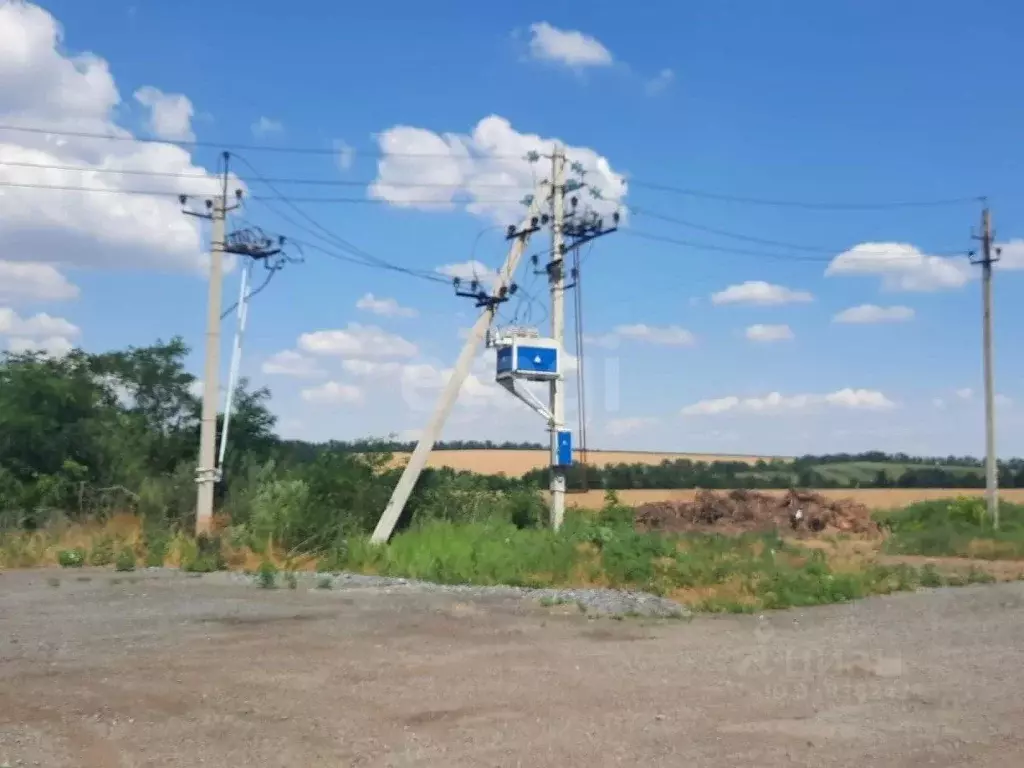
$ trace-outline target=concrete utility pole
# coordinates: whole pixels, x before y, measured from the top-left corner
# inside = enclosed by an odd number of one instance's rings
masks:
[[[199,458],[196,474],[197,498],[195,532],[197,536],[209,532],[212,526],[214,490],[217,479],[216,448],[216,430],[219,395],[220,337],[223,272],[223,258],[226,246],[226,214],[236,206],[228,206],[229,153],[223,152],[224,164],[220,195],[206,202],[206,212],[196,212],[184,209],[188,199],[184,194],[180,198],[184,213],[211,221],[210,269],[206,339]],[[241,196],[240,189],[235,195]]]
[[[552,255],[548,273],[552,305],[552,337],[557,345],[560,358],[564,360],[565,298],[564,237],[565,153],[560,144],[556,144],[552,156],[551,218],[552,222]],[[550,382],[550,409],[552,416],[550,427],[551,455],[556,455],[559,432],[565,428],[565,407],[564,374],[560,371],[558,376]],[[551,503],[550,511],[552,527],[557,531],[563,523],[565,507],[566,479],[565,467],[552,464],[550,483]]]
[[[493,320],[497,305],[493,303],[485,307],[471,329],[453,371],[442,392],[429,422],[415,448],[391,497],[376,526],[371,538],[374,543],[386,543],[390,537],[425,465],[430,452],[440,436],[444,425],[456,401],[462,385],[468,375],[480,344]],[[535,193],[525,218],[514,238],[493,290],[493,297],[504,296],[522,256],[530,234],[534,231],[540,195]]]
[[[982,243],[981,257],[972,259],[973,263],[982,265],[984,388],[986,431],[986,489],[987,511],[994,528],[998,529],[1000,525],[997,457],[995,431],[995,402],[993,360],[994,356],[992,322],[992,264],[999,259],[999,249],[995,249],[994,256],[992,245],[993,237],[990,212],[986,205],[982,213],[981,234],[977,237]]]

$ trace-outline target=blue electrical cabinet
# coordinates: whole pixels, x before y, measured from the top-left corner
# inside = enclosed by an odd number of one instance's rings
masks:
[[[532,381],[550,381],[558,378],[560,373],[558,346],[552,339],[532,338],[514,338],[507,342],[498,344],[496,350],[496,376],[498,380],[509,378],[522,379]]]
[[[557,432],[554,454],[552,457],[552,466],[561,467],[565,467],[570,466],[573,462],[572,434],[570,430],[561,430]]]

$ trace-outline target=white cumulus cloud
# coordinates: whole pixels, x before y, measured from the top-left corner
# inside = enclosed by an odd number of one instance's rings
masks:
[[[530,28],[531,36],[529,44],[530,54],[534,59],[559,63],[575,69],[612,65],[614,60],[610,51],[594,37],[577,30],[563,30],[543,21],[532,24]]]
[[[448,210],[463,205],[469,212],[496,220],[502,224],[517,223],[525,212],[520,200],[536,191],[537,182],[550,174],[550,162],[542,158],[536,165],[526,160],[527,153],[549,154],[557,140],[516,131],[505,117],[492,115],[479,121],[470,134],[447,133],[441,134],[422,128],[402,125],[394,126],[378,135],[381,157],[378,162],[377,177],[368,189],[370,197],[386,201],[393,205],[431,210]],[[608,160],[590,148],[565,146],[569,163],[577,163],[584,169],[586,182],[601,193],[601,199],[587,202],[599,215],[609,217],[618,210],[627,190],[626,178],[612,169]]]
[[[852,324],[869,324],[878,323],[901,322],[912,320],[916,314],[912,308],[904,306],[881,306],[870,304],[863,304],[846,309],[836,314],[833,318],[833,322]]]
[[[746,328],[745,333],[745,337],[749,340],[757,342],[771,342],[794,339],[794,335],[790,327],[784,324],[773,325],[759,324],[755,324]]]
[[[323,370],[319,368],[316,361],[294,350],[283,350],[271,356],[263,362],[261,369],[264,374],[288,376],[299,378],[311,378],[325,374]]]
[[[308,388],[301,390],[301,396],[306,402],[320,404],[354,404],[363,402],[363,391],[357,386],[331,380],[315,387]]]
[[[61,301],[76,298],[79,294],[79,288],[71,282],[52,265],[26,262],[0,261],[0,301],[13,303],[20,302],[44,302]]]
[[[780,305],[790,303],[803,303],[813,301],[813,296],[809,292],[791,289],[787,287],[762,281],[746,281],[742,283],[731,285],[721,291],[712,294],[711,300],[714,305],[739,304],[772,305]]]
[[[30,317],[22,318],[11,308],[0,308],[0,334],[23,337],[38,338],[57,336],[77,336],[80,332],[79,328],[65,319],[44,313],[39,313]]]
[[[13,353],[41,352],[48,356],[59,357],[65,355],[75,347],[70,339],[60,336],[50,336],[41,338],[19,337],[11,337],[8,342],[8,350]]]
[[[1006,242],[997,244],[999,260],[996,264],[997,268],[1012,270],[1024,270],[1024,239],[1014,239]]]
[[[395,357],[402,358],[413,358],[418,352],[416,345],[400,336],[385,331],[379,327],[351,322],[345,329],[323,330],[302,334],[299,338],[298,347],[309,354],[367,359]]]
[[[731,412],[765,414],[785,412],[797,412],[824,407],[858,410],[887,410],[895,407],[895,403],[881,392],[874,390],[846,388],[825,394],[798,394],[786,396],[778,392],[773,392],[761,397],[752,397],[742,398],[734,396],[703,400],[684,407],[681,412],[685,416],[701,416],[721,414]]]
[[[0,2],[0,125],[40,128],[54,133],[0,131],[0,180],[11,185],[0,189],[0,252],[5,260],[83,266],[123,266],[168,269],[199,269],[204,262],[199,222],[181,214],[177,194],[209,195],[218,188],[203,168],[194,165],[187,150],[159,142],[136,142],[116,121],[121,98],[107,63],[94,53],[69,53],[62,44],[62,30],[53,15],[30,2]],[[126,140],[112,141],[60,135],[61,130],[114,135]],[[95,193],[44,189],[38,187],[70,186],[97,189]],[[154,171],[176,175],[149,178],[117,171]],[[163,194],[117,194],[142,188]],[[83,169],[65,170],[52,165]]]
[[[149,127],[158,138],[180,141],[192,141],[195,137],[190,124],[195,111],[190,100],[182,94],[168,94],[152,86],[144,86],[134,93],[135,100],[150,110]]]
[[[825,276],[855,275],[880,277],[884,289],[892,291],[911,291],[924,292],[960,288],[971,279],[971,267],[966,258],[962,259],[927,255],[911,244],[890,242],[866,242],[858,245],[836,256],[829,264],[825,271]]]
[[[368,292],[356,302],[356,308],[381,316],[390,317],[416,317],[418,313],[415,309],[403,306],[394,298],[377,297],[372,293]]]

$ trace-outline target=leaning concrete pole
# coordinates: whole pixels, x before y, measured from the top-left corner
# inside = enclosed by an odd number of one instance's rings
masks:
[[[425,465],[429,454],[440,435],[454,405],[462,385],[468,375],[480,344],[493,319],[495,306],[485,307],[471,330],[452,373],[440,396],[432,416],[413,452],[371,537],[373,543],[386,543],[391,536],[412,491]],[[504,263],[499,272],[493,295],[497,295],[510,284],[528,240],[533,220],[537,217],[542,190],[537,190],[525,218],[518,231],[524,233],[515,237]]]

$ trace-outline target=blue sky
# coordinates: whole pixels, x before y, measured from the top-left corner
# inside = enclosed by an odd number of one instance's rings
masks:
[[[179,139],[192,137],[216,146],[349,147],[344,156],[238,150],[264,176],[349,182],[348,186],[282,186],[293,197],[376,198],[368,203],[296,203],[323,226],[381,258],[427,272],[474,259],[495,268],[506,247],[494,225],[512,211],[485,201],[518,198],[517,188],[475,188],[496,165],[515,174],[501,159],[537,137],[562,140],[583,159],[605,158],[611,169],[595,183],[626,177],[628,221],[622,232],[599,240],[585,262],[586,364],[591,443],[601,447],[784,454],[877,448],[939,454],[981,452],[980,293],[976,270],[964,267],[979,203],[850,210],[827,205],[988,197],[1007,266],[995,275],[1000,452],[1020,454],[1023,367],[1013,333],[1024,313],[1014,298],[1024,283],[1024,228],[1019,216],[1023,117],[1012,33],[1024,20],[1024,10],[1009,2],[989,2],[983,15],[966,3],[650,3],[636,6],[466,3],[365,5],[296,2],[283,14],[279,3],[255,0],[233,10],[210,3],[62,2],[0,10],[1,124]],[[282,434],[319,439],[414,432],[423,422],[473,309],[444,285],[345,263],[308,250],[305,263],[289,266],[253,304],[243,372],[273,390]],[[175,204],[136,196],[9,188],[0,199],[0,244],[9,286],[0,290],[0,345],[59,338],[94,350],[182,335],[201,353],[205,297],[201,268],[206,234],[179,220]],[[0,130],[0,161],[161,169],[216,168],[216,149],[134,144],[72,140]],[[544,439],[542,422],[492,384],[483,358],[446,437]],[[443,180],[450,164],[388,155],[388,137],[420,152],[469,146],[474,160],[460,181],[460,200],[477,192],[482,213],[393,205],[410,183]],[[301,239],[310,237],[269,208],[252,202],[244,219]],[[0,181],[66,184],[58,172],[0,165]],[[651,189],[656,184],[727,196],[815,203],[825,208],[745,203]],[[119,183],[122,189],[168,189],[173,181],[136,177],[87,177],[84,184]],[[775,247],[688,228],[645,211],[728,232],[803,246]],[[367,292],[415,312],[380,314],[356,307]],[[742,250],[745,255],[642,238],[637,233]],[[253,196],[271,195],[243,165],[234,166]],[[840,312],[863,305],[881,307],[854,315],[873,322],[836,322]],[[545,300],[541,283],[522,273],[519,280]],[[237,270],[227,277],[228,304],[236,291]]]

